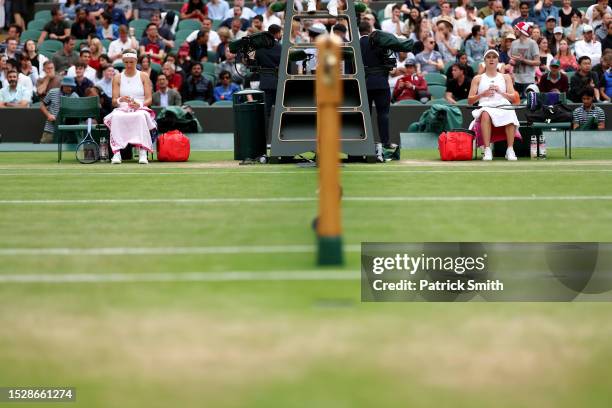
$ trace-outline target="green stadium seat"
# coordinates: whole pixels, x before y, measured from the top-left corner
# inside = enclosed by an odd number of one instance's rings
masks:
[[[27,28],[29,30],[35,30],[42,31],[46,25],[48,23],[45,21],[37,20],[33,20],[28,23]]]
[[[150,20],[142,19],[136,19],[129,22],[129,27],[130,27],[144,31],[149,23],[150,23]]]
[[[208,51],[207,54],[208,62],[216,62],[217,57],[217,53],[214,51]]]
[[[21,42],[24,43],[29,40],[39,41],[38,40],[41,34],[41,31],[37,30],[25,30],[22,34],[20,38]]]
[[[430,105],[437,104],[448,105],[452,105],[450,102],[445,99],[432,99],[425,104]]]
[[[424,77],[424,78],[427,82],[428,85],[446,85],[446,76],[443,74],[433,72],[435,73],[426,73]]]
[[[47,51],[53,53],[54,53],[61,49],[63,45],[61,41],[49,39],[50,40],[46,40],[40,45],[39,50],[42,54],[42,51]]]
[[[118,62],[113,63],[113,67],[115,67],[115,69],[119,71],[123,71],[125,68],[124,62],[120,61]]]
[[[471,66],[474,72],[474,75],[476,75],[478,74],[479,64],[481,63],[477,62],[475,62],[471,64]]]
[[[208,73],[214,75],[216,74],[216,64],[212,62],[206,62],[202,64],[203,66],[203,71],[204,73]]]
[[[42,21],[47,22],[51,20],[52,19],[51,12],[50,10],[39,10],[41,11],[37,11],[34,16],[34,20]]]
[[[568,80],[571,80],[575,73],[575,71],[567,71],[569,72],[565,72],[568,77]]]
[[[155,73],[160,74],[162,71],[162,66],[160,64],[156,63],[151,63],[151,67],[152,71],[157,72]]]
[[[78,141],[83,137],[87,129],[87,124],[68,125],[64,124],[66,119],[76,119],[81,122],[89,118],[95,119],[100,124],[100,115],[99,100],[98,96],[77,98],[65,97],[60,97],[60,110],[57,119],[58,154],[58,162],[61,162],[62,152],[62,146],[64,138],[64,134],[75,134]],[[103,132],[108,130],[104,124],[95,125],[95,130]]]
[[[233,101],[229,100],[222,100],[214,102],[213,106],[233,106]]]
[[[406,100],[401,100],[396,102],[395,104],[398,105],[423,105],[420,101],[412,99],[404,99]]]
[[[205,77],[210,80],[213,84],[213,86],[216,85],[217,81],[217,76],[209,73],[204,72],[203,75]]]
[[[199,20],[195,19],[187,19],[185,20],[181,20],[178,25],[178,31],[184,30],[188,30],[191,32],[201,29],[202,25]]]
[[[443,72],[444,70],[445,74],[451,66],[456,62],[454,61],[449,61],[444,64]]]
[[[182,43],[186,41],[186,38],[195,30],[178,30],[175,34],[175,45],[179,47]]]
[[[106,51],[108,52],[108,49],[111,42],[109,39],[102,39],[101,42]]]
[[[212,30],[214,30],[216,31],[220,26],[223,21],[221,20],[212,20]]]
[[[432,95],[432,99],[444,99],[446,91],[446,87],[442,85],[428,85],[428,90],[431,94]]]
[[[49,59],[52,59],[54,52],[47,50],[40,50],[39,48],[39,52],[42,56],[43,55]]]
[[[192,107],[200,107],[209,106],[209,105],[206,101],[196,100],[191,100],[183,103],[184,105],[188,105]]]
[[[384,19],[384,14],[385,10],[384,7],[378,11],[377,14],[377,18],[379,22],[382,22],[385,18]]]

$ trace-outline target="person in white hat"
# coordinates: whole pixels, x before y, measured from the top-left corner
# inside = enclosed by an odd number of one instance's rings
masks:
[[[517,160],[513,147],[519,123],[516,113],[511,109],[503,109],[502,107],[509,105],[515,100],[516,94],[513,85],[513,81],[510,75],[498,72],[499,54],[495,49],[489,49],[484,53],[485,67],[485,72],[473,78],[468,97],[468,103],[473,104],[478,103],[480,107],[472,112],[474,119],[470,125],[470,129],[475,131],[479,145],[485,146],[483,160],[492,160],[492,151],[489,143],[505,139],[508,147],[505,156],[507,160],[512,161]],[[494,128],[503,128],[504,132],[493,134]]]
[[[593,32],[593,28],[589,25],[583,25],[583,39],[576,42],[575,45],[575,54],[577,59],[583,56],[588,56],[591,60],[592,66],[599,64],[602,55],[601,44],[600,42],[596,40]]]
[[[530,33],[531,23],[525,22],[519,22],[514,28],[519,34],[519,38],[513,41],[510,50],[510,63],[514,68],[513,70],[516,90],[523,96],[525,88],[530,84],[535,83],[536,73],[536,69],[540,64],[538,43],[530,38]]]

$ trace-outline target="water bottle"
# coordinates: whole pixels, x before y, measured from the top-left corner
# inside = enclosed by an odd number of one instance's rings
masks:
[[[539,138],[539,147],[540,149],[539,154],[539,158],[544,159],[546,159],[547,154],[546,149],[546,144],[544,135],[540,135]]]
[[[107,161],[109,158],[109,149],[108,142],[106,137],[102,136],[100,139],[100,160],[103,161]]]
[[[530,155],[531,159],[536,159],[538,155],[537,140],[537,136],[533,135],[531,136],[530,145]]]

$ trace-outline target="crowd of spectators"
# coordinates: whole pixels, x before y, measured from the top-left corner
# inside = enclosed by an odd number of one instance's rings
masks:
[[[37,38],[20,39],[28,24],[22,13],[8,13],[0,23],[5,29],[5,39],[0,45],[0,106],[26,106],[34,102],[43,102],[50,90],[59,88],[64,77],[75,78],[74,92],[81,96],[95,91],[109,100],[113,75],[121,70],[121,53],[127,49],[139,49],[139,69],[148,73],[153,85],[155,105],[166,106],[197,100],[209,103],[231,100],[233,93],[247,86],[257,87],[244,78],[245,68],[229,50],[228,42],[268,29],[273,25],[283,26],[285,14],[270,7],[276,0],[256,0],[248,5],[242,0],[234,0],[231,5],[225,0],[189,0],[176,12],[167,8],[163,0],[65,0],[55,6]],[[373,27],[413,41],[413,52],[397,54],[397,66],[389,74],[390,91],[395,101],[410,99],[425,102],[433,96],[429,93],[431,77],[446,89],[442,96],[449,104],[466,100],[473,76],[484,71],[483,56],[487,49],[495,48],[500,54],[499,71],[511,75],[522,97],[527,85],[536,83],[543,92],[565,92],[571,101],[580,102],[585,89],[592,89],[595,102],[609,102],[612,95],[612,11],[607,0],[596,0],[587,9],[574,7],[571,0],[562,0],[553,5],[553,0],[489,0],[485,6],[478,8],[468,0],[407,0],[387,5],[382,13],[372,11],[371,0],[363,0],[367,10],[358,14],[360,21],[368,21]],[[345,20],[328,18],[292,24],[291,40],[295,42],[308,41],[309,26],[317,25],[344,37],[349,35]],[[39,52],[49,40],[62,41],[62,46],[53,53]],[[187,20],[193,23],[187,30],[180,24]],[[346,3],[340,0],[339,9],[346,9]],[[305,6],[300,2],[295,2],[298,9]],[[143,25],[132,24],[145,21]]]

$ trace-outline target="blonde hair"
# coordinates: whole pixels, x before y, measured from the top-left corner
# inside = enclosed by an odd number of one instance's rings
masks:
[[[100,39],[96,38],[92,38],[90,42],[90,51],[93,58],[97,59],[101,56],[100,55],[104,53],[104,48],[102,43]],[[94,53],[92,48],[95,44],[97,51]]]

